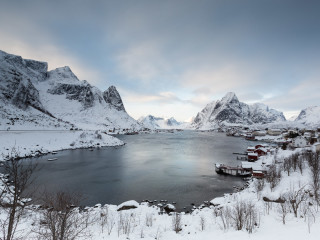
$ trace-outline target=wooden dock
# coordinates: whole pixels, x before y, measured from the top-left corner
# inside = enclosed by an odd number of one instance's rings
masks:
[[[215,171],[219,174],[230,175],[234,176],[247,177],[252,175],[252,172],[245,169],[239,166],[235,167],[228,166],[223,164],[220,164],[216,163],[215,166]]]

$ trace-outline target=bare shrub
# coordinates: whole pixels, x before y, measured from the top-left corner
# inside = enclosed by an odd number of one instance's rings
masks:
[[[291,187],[289,191],[285,196],[287,200],[288,200],[295,217],[299,216],[298,215],[298,210],[301,203],[306,200],[309,194],[309,192],[305,190],[305,187],[301,187],[300,189],[296,190],[292,188]]]
[[[236,230],[240,230],[245,229],[251,234],[254,228],[257,224],[257,211],[254,204],[251,202],[246,202],[242,200],[238,200],[231,210],[231,219],[233,220],[233,224]]]
[[[120,212],[118,219],[118,226],[117,224],[118,230],[118,235],[119,237],[121,233],[126,235],[129,236],[131,232],[133,232],[135,225],[135,214],[124,213]]]
[[[173,230],[177,233],[181,231],[182,229],[182,218],[181,214],[177,213],[174,213],[172,217],[172,226]]]
[[[285,200],[280,202],[279,201],[278,210],[279,211],[281,215],[282,223],[285,224],[286,222],[286,217],[290,210],[290,206],[288,205],[288,201]],[[285,199],[285,196],[282,196],[279,198],[284,199]]]
[[[30,161],[25,161],[19,160],[19,153],[14,147],[8,156],[5,156],[6,160],[2,163],[2,167],[4,174],[0,178],[3,186],[0,193],[0,205],[5,213],[5,217],[0,219],[0,223],[2,232],[2,240],[10,240],[14,238],[16,231],[17,227],[24,212],[25,207],[31,202],[26,200],[32,198],[32,191],[27,192],[26,190],[33,184],[32,175],[35,170],[37,165]]]
[[[268,202],[264,201],[265,210],[268,215],[269,215],[271,208],[272,210],[273,203],[272,202]]]
[[[293,168],[292,165],[293,167],[293,162],[291,157],[287,157],[289,158],[285,158],[283,162],[283,169],[286,173],[287,171],[288,176],[290,176],[291,169]]]
[[[204,231],[206,226],[206,222],[204,216],[200,216],[200,225],[201,231]]]
[[[281,173],[280,168],[279,170],[275,164],[274,164],[272,165],[271,165],[266,176],[266,180],[270,185],[271,190],[272,190],[277,186],[280,181],[281,177]]]
[[[72,193],[68,193],[59,191],[61,192],[51,193],[45,192],[42,199],[45,209],[40,211],[41,218],[40,221],[40,225],[43,225],[38,230],[34,230],[40,237],[42,239],[63,240],[61,239],[71,240],[75,239],[79,237],[88,237],[90,234],[88,227],[93,221],[86,212],[80,212],[78,208],[75,207],[79,202],[81,198],[79,195]]]
[[[265,183],[265,179],[261,178],[263,179],[254,179],[254,187],[257,194],[258,199],[260,199],[261,195],[261,191],[264,189]]]
[[[225,206],[224,207],[220,207],[216,208],[215,209],[214,213],[217,218],[218,216],[221,221],[223,229],[226,230],[230,228],[231,222],[231,211],[229,207]]]
[[[102,208],[100,214],[100,222],[102,234],[104,232],[104,228],[107,227],[108,236],[109,235],[110,235],[115,224],[114,215],[112,211],[110,211],[108,206],[106,206]]]
[[[305,152],[304,155],[307,160],[309,167],[311,171],[312,181],[312,183],[311,183],[315,197],[319,205],[319,201],[320,179],[320,153],[319,151],[317,152]]]
[[[147,227],[152,227],[153,225],[153,215],[151,213],[147,213],[146,216],[145,222]]]

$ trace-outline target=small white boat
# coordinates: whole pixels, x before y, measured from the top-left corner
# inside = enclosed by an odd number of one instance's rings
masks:
[[[58,154],[56,153],[58,152],[55,151],[51,152],[51,154]]]
[[[57,158],[50,158],[52,159],[48,159],[48,161],[55,161],[59,159]]]

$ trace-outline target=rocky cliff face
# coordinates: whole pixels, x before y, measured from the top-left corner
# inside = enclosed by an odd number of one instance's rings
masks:
[[[24,59],[19,56],[13,55],[0,51],[0,104],[7,114],[0,117],[6,118],[10,111],[10,115],[25,113],[23,117],[26,122],[37,122],[42,121],[36,112],[39,111],[50,118],[55,118],[62,122],[70,123],[72,126],[76,126],[87,129],[133,129],[137,130],[141,127],[137,122],[126,113],[123,103],[117,90],[113,85],[104,92],[91,85],[86,81],[80,81],[69,67],[61,67],[48,72],[47,69],[47,63]],[[15,108],[21,109],[18,111],[13,111]],[[45,127],[45,122],[40,124]],[[48,117],[40,117],[44,120]],[[21,115],[16,117],[22,119]]]
[[[103,92],[103,97],[106,103],[110,104],[112,106],[119,111],[125,111],[125,109],[120,95],[117,90],[114,86],[110,86],[107,90]]]
[[[192,126],[196,128],[215,128],[223,124],[245,124],[245,125],[270,123],[276,121],[285,121],[284,114],[273,109],[269,109],[266,105],[260,104],[248,105],[239,101],[237,97],[234,93],[227,93],[221,100],[215,101],[208,104],[202,111],[197,114],[192,123]]]

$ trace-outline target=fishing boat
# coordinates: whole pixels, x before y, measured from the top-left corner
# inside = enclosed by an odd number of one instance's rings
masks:
[[[252,172],[245,169],[241,167],[237,166],[238,167],[233,167],[218,163],[215,164],[215,169],[216,173],[220,174],[236,176],[244,177],[248,177],[252,175]]]

